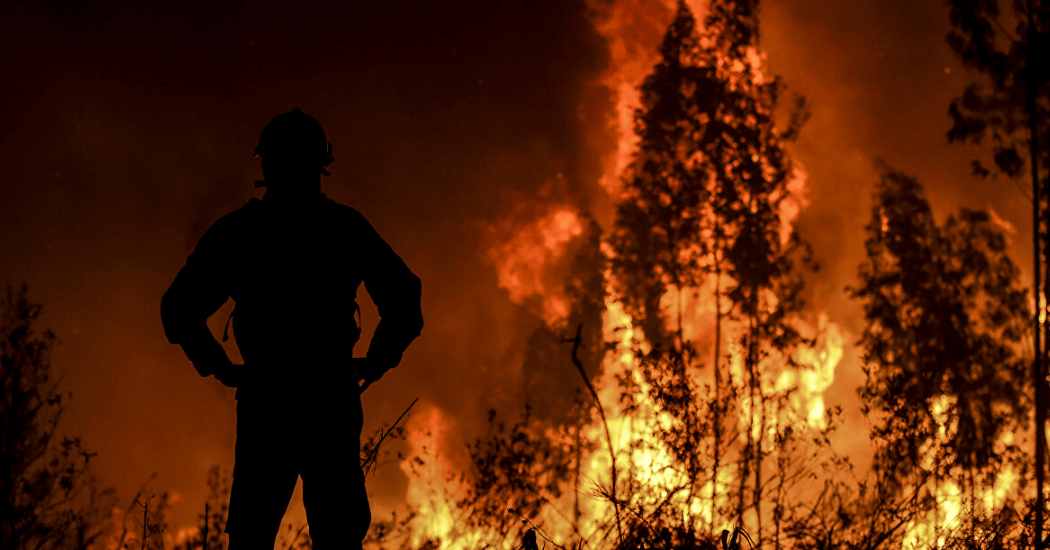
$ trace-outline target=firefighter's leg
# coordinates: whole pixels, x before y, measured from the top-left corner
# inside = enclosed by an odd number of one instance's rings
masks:
[[[270,399],[263,399],[242,399],[238,400],[237,435],[233,480],[226,530],[230,538],[229,550],[272,550],[283,517],[293,492],[299,474],[289,441],[296,435],[288,432],[292,427],[284,407]]]
[[[370,523],[371,517],[360,464],[360,435],[362,423],[361,404],[356,392],[351,396],[329,396],[312,413],[316,415],[310,431],[310,439],[304,447],[307,451],[302,468],[304,504],[315,550],[347,549],[359,550]]]

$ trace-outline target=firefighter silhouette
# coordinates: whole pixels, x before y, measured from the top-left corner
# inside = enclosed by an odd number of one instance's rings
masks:
[[[162,299],[161,316],[168,341],[180,345],[201,376],[215,376],[222,384],[237,388],[237,434],[233,480],[227,525],[231,550],[271,549],[297,480],[301,476],[310,534],[316,549],[359,548],[371,521],[359,456],[362,416],[360,391],[399,363],[403,352],[421,332],[420,281],[360,213],[321,194],[320,177],[334,158],[321,124],[297,108],[274,118],[263,130],[255,154],[261,158],[265,195],[218,220],[203,236]],[[230,297],[235,302],[231,325],[245,364],[233,364],[205,323]],[[381,317],[364,357],[352,359],[352,350],[360,335],[356,294],[362,282]]]

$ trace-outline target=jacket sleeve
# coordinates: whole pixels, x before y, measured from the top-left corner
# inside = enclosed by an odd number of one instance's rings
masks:
[[[182,268],[161,300],[161,318],[166,337],[172,344],[179,344],[201,376],[212,375],[220,366],[232,364],[221,344],[215,339],[207,325],[207,319],[217,311],[228,299],[228,268],[224,259],[228,252],[223,245],[225,224],[221,219],[203,237]]]
[[[376,366],[385,370],[397,366],[410,343],[420,335],[423,325],[421,309],[421,282],[367,221],[362,218],[366,258],[363,259],[365,288],[377,307],[380,319],[372,338],[366,356]]]

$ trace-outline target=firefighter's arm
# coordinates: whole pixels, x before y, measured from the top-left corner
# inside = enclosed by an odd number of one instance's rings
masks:
[[[371,226],[365,222],[366,250],[364,284],[372,300],[376,304],[380,318],[366,354],[372,378],[377,378],[400,362],[402,355],[412,341],[420,335],[423,325],[421,309],[421,284],[420,280]]]
[[[221,220],[208,231],[177,275],[161,301],[161,317],[166,337],[171,343],[180,345],[201,376],[207,376],[228,370],[231,362],[221,344],[215,339],[207,325],[207,319],[225,303],[229,296],[225,283],[226,277],[226,268],[223,261],[221,242]]]

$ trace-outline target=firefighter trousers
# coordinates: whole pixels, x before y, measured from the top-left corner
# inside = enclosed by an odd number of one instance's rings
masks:
[[[235,463],[226,531],[230,537],[230,550],[272,550],[298,477],[303,479],[303,496],[310,536],[315,550],[360,549],[371,519],[360,461],[360,437],[363,418],[360,397],[356,385],[329,384],[328,387],[302,389],[287,386],[269,389],[242,387],[238,391]]]

